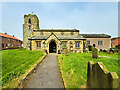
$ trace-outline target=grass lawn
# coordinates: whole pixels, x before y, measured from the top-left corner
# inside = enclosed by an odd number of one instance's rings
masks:
[[[41,60],[41,58],[46,54],[41,51],[32,51],[24,50],[24,49],[20,51],[19,49],[15,49],[13,50],[3,50],[2,53],[2,86],[4,87],[8,87],[12,88],[16,86],[20,81],[28,72],[31,68],[33,68],[34,65]]]
[[[104,57],[99,57],[99,59],[94,59],[92,58],[92,54],[91,52],[89,53],[71,53],[58,55],[58,58],[61,71],[62,75],[65,85],[66,88],[80,88],[81,86],[86,84],[87,82],[87,69],[88,61],[93,61],[94,63],[99,62],[103,62],[103,63],[110,72],[116,72],[119,77],[120,77],[120,74],[118,73],[118,69],[119,71],[120,73],[120,68],[119,70],[118,67],[118,66],[120,67],[118,64],[118,55],[117,53],[113,54],[103,53],[105,52],[99,52],[99,56],[108,56],[112,58]],[[120,81],[119,83],[119,90],[120,88]]]

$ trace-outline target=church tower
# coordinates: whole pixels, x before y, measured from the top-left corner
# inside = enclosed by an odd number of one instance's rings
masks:
[[[27,48],[29,43],[28,38],[32,37],[33,35],[33,30],[35,29],[39,29],[39,21],[38,17],[34,14],[35,15],[27,14],[29,15],[24,15],[24,19],[23,30],[23,48]]]

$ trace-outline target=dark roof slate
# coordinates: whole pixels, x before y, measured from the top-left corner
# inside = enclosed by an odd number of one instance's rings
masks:
[[[80,35],[75,35],[77,36],[72,35],[68,36],[64,36],[60,35],[62,36],[58,36],[57,35],[58,39],[63,40],[67,39],[65,40],[75,40],[84,39],[86,38],[84,38]]]
[[[70,31],[75,31],[79,32],[79,30],[77,29],[35,29],[32,31],[63,31],[61,32]]]
[[[111,38],[111,36],[106,34],[79,34],[85,38]]]
[[[72,36],[65,36],[61,35],[63,36],[55,36],[60,40],[81,40],[79,39],[83,40],[86,39],[81,36],[82,35],[74,36],[70,35]],[[50,36],[44,36],[40,35],[42,36],[34,36],[31,38],[28,39],[30,40],[45,40]]]
[[[45,40],[49,37],[47,36],[39,35],[41,36],[34,36],[28,39],[31,40]]]

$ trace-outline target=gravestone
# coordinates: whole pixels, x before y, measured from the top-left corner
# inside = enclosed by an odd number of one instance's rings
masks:
[[[20,45],[19,50],[22,50],[22,47]]]
[[[94,63],[93,61],[89,61],[88,63],[87,74],[87,90],[98,90],[96,89],[101,90],[118,90],[119,84],[119,79],[118,75],[114,72],[107,71],[109,70],[104,66],[105,65],[101,62]]]
[[[96,58],[97,60],[98,56],[98,49],[94,47],[92,49],[92,58]]]

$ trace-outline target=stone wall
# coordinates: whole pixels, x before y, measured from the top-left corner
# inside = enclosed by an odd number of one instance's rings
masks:
[[[37,16],[35,15],[27,14],[29,15],[24,15],[24,19],[23,30],[23,47],[26,48],[27,48],[27,47],[29,43],[28,38],[32,37],[34,33],[33,34],[33,29],[38,29],[39,27],[39,20]],[[29,23],[29,18],[31,21],[31,23]]]
[[[53,36],[52,36],[50,37],[46,40],[33,40],[31,41],[32,49],[33,50],[39,50],[43,51],[47,50],[49,54],[49,43],[53,40],[54,40],[57,46],[56,45],[57,49],[57,54],[59,49],[62,53],[62,51],[65,52],[65,51],[68,52],[79,53],[83,53],[83,40],[59,40],[61,41],[57,40],[57,38]],[[76,48],[75,46],[75,42],[80,42],[79,45],[80,45],[79,48]],[[62,46],[62,42],[66,42],[66,48],[63,48]],[[37,48],[37,42],[41,42],[41,47]],[[72,41],[72,45],[71,43]]]
[[[89,62],[88,63],[87,79],[87,87],[90,88],[118,88],[119,84],[119,79],[118,75],[114,72],[109,72],[102,62],[99,62],[94,64],[94,62],[91,61]]]

